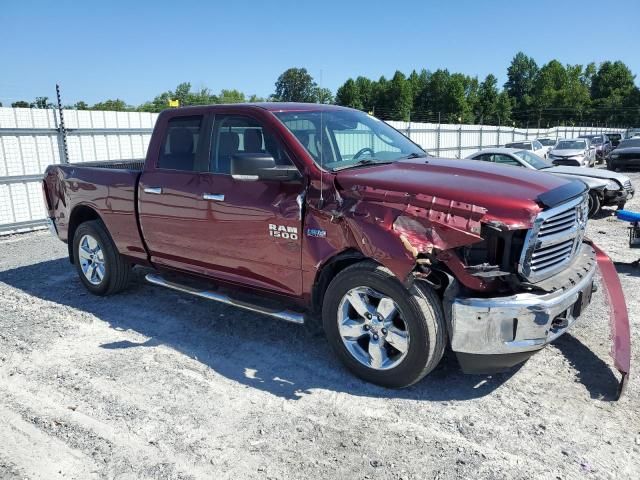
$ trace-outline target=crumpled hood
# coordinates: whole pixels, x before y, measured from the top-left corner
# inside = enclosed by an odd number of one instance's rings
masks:
[[[585,154],[585,150],[583,149],[559,149],[555,150],[552,150],[549,152],[551,156],[552,155],[561,157],[584,156]]]
[[[546,197],[555,191],[562,196],[563,187],[570,187],[572,182],[561,177],[533,170],[469,160],[453,160],[428,157],[409,160],[402,160],[391,164],[348,169],[337,172],[337,183],[343,195],[349,195],[350,190],[362,195],[372,190],[379,192],[399,192],[411,195],[430,195],[442,200],[464,203],[485,208],[487,213],[483,221],[497,221],[512,228],[528,228],[531,224],[532,219],[541,209],[541,196]],[[584,191],[584,184],[580,182],[580,187],[566,189],[574,193],[571,197],[555,199],[556,203],[571,199],[581,187]]]
[[[604,180],[604,183],[609,180],[613,179],[620,183],[621,187],[628,178],[628,177],[622,174],[607,170],[591,168],[587,169],[582,167],[566,166],[555,166],[544,170],[545,172],[557,174],[600,179]]]

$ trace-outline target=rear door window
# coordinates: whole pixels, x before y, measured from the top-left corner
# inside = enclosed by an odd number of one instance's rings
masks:
[[[203,116],[191,116],[187,117],[174,117],[168,121],[165,137],[160,153],[158,164],[158,168],[165,169],[191,171],[198,171],[203,170],[197,166],[197,159],[202,149],[201,145],[201,130],[203,122]]]

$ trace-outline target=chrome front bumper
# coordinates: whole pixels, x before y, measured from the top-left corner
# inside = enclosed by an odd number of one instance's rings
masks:
[[[590,302],[596,268],[595,255],[590,247],[583,244],[580,255],[593,255],[593,261],[588,262],[588,267],[577,281],[562,289],[546,294],[524,293],[507,297],[489,298],[470,298],[454,297],[450,303],[450,328],[452,351],[467,354],[494,355],[513,354],[537,351],[566,332],[579,317],[583,309]]]

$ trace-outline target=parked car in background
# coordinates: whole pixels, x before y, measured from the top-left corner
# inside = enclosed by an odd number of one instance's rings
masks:
[[[591,147],[589,139],[583,138],[565,139],[559,141],[549,153],[548,159],[552,161],[554,165],[561,165],[583,167],[590,167],[596,164],[595,153],[595,149]]]
[[[557,142],[557,139],[551,138],[538,138],[537,141],[541,143],[544,148],[545,148],[547,156],[548,156],[548,154],[553,148]]]
[[[521,141],[508,143],[504,146],[507,148],[512,148],[531,151],[536,154],[547,159],[548,149],[544,146],[537,140],[525,141]]]
[[[617,148],[612,151],[607,159],[607,168],[614,171],[631,167],[640,167],[640,138],[633,138],[622,140]]]
[[[471,155],[467,159],[479,160],[542,171],[570,179],[579,179],[589,186],[589,216],[591,217],[599,211],[601,206],[616,206],[621,209],[625,206],[626,201],[632,198],[635,192],[631,182],[627,176],[601,169],[588,169],[572,166],[557,166],[546,160],[528,151],[508,148],[497,148],[479,151]]]
[[[640,128],[631,128],[626,131],[624,137],[626,139],[630,139],[635,137],[640,136]]]
[[[595,135],[581,135],[577,138],[584,138],[589,139],[592,146],[595,150],[596,159],[597,163],[603,163],[605,159],[612,149],[611,143],[607,135],[601,134],[597,134]]]
[[[607,136],[611,142],[612,146],[612,149],[617,147],[622,139],[622,134],[618,133],[608,133]]]

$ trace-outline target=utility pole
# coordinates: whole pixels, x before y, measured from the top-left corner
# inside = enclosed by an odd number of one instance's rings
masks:
[[[59,117],[60,121],[58,131],[59,129],[58,141],[61,141],[63,147],[61,151],[62,155],[60,161],[65,164],[68,163],[68,152],[67,137],[64,119],[63,107],[62,105],[60,89],[60,85],[56,83],[56,90],[57,102]]]

